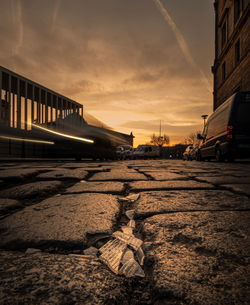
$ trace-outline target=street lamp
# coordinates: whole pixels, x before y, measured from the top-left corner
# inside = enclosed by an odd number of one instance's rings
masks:
[[[203,118],[204,122],[204,128],[205,130],[205,126],[206,120],[208,116],[208,115],[205,114],[201,116]]]

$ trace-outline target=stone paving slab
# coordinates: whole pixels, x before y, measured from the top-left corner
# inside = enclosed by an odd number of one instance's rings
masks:
[[[61,187],[61,182],[59,181],[39,181],[37,182],[36,182],[20,185],[6,189],[2,191],[0,191],[0,198],[24,199],[27,198],[34,197],[38,196],[38,197],[42,196],[46,194],[51,194]]]
[[[187,176],[175,173],[168,172],[167,170],[163,171],[144,171],[143,173],[147,174],[145,175],[150,175],[153,179],[158,181],[165,180],[165,181],[170,180],[179,180],[188,179],[188,177]]]
[[[117,194],[121,193],[124,189],[124,183],[118,182],[109,181],[101,182],[102,181],[94,182],[80,181],[82,182],[77,183],[73,186],[68,189],[64,192],[69,194],[72,193],[92,192],[107,193]]]
[[[140,173],[134,172],[136,173],[132,172],[117,170],[112,170],[109,172],[102,172],[94,174],[89,180],[92,181],[102,181],[115,180],[126,181],[141,180],[145,180],[146,178],[146,176]]]
[[[238,185],[232,184],[224,184],[226,185],[222,185],[222,186],[230,189],[236,192],[244,193],[245,194],[249,196],[250,196],[250,185],[248,184],[236,184]]]
[[[154,216],[144,221],[144,244],[147,255],[154,258],[152,277],[155,283],[155,290],[159,292],[162,296],[160,304],[164,304],[164,295],[167,301],[170,296],[174,304],[184,304],[217,305],[225,304],[236,305],[248,304],[250,297],[249,283],[250,273],[249,265],[250,247],[250,227],[249,229],[250,216],[250,212],[207,212],[199,213],[192,212],[188,213],[180,213]]]
[[[129,183],[129,187],[130,186],[132,191],[156,190],[168,189],[170,190],[187,189],[208,189],[213,188],[213,185],[207,183],[203,183],[189,180],[190,181],[181,180],[177,180],[175,181],[137,181]]]
[[[51,304],[55,305],[68,304],[85,305],[102,304],[117,304],[121,303],[121,296],[126,300],[126,293],[122,278],[114,275],[99,261],[89,256],[82,256],[60,255],[44,253],[32,254],[33,255],[16,252],[7,252],[5,251],[0,253],[0,286],[1,304],[39,304],[43,305]],[[128,304],[123,300],[122,304]]]
[[[60,168],[99,168],[103,167],[103,163],[96,163],[92,162],[94,163],[81,162],[77,163],[79,162],[69,162],[59,165]],[[106,167],[108,166],[104,166],[104,168]]]
[[[206,182],[211,183],[216,185],[227,184],[249,184],[249,189],[250,187],[250,177],[235,177],[223,175],[219,176],[221,177],[211,177],[207,176],[201,177],[197,177],[197,179],[203,182]]]
[[[84,193],[82,194],[55,196],[45,200],[33,206],[30,206],[4,219],[0,225],[0,231],[4,232],[1,237],[0,242],[0,247],[7,247],[11,249],[15,249],[27,244],[34,248],[38,246],[49,244],[55,245],[59,244],[72,245],[86,245],[88,241],[88,235],[102,233],[111,234],[113,225],[116,220],[116,216],[119,211],[119,205],[117,200],[114,196],[105,194]]]
[[[39,171],[37,168],[33,169],[16,169],[10,168],[12,169],[8,169],[0,171],[0,179],[3,180],[21,180],[24,178],[26,178],[35,175],[39,173]]]
[[[208,210],[241,210],[239,209],[245,210],[250,209],[250,201],[248,197],[243,195],[233,195],[230,191],[218,190],[202,190],[198,191],[188,190],[183,191],[160,191],[142,192],[139,199],[134,205],[136,212],[137,216],[142,216],[144,217],[148,215],[153,214],[177,211]]]
[[[59,169],[51,171],[44,173],[43,173],[37,176],[37,178],[42,179],[55,179],[59,180],[72,179],[76,179],[80,180],[85,178],[88,174],[88,172],[82,169]]]
[[[23,206],[23,204],[16,200],[10,199],[4,199],[0,198],[0,214],[5,214],[16,209],[22,208]]]

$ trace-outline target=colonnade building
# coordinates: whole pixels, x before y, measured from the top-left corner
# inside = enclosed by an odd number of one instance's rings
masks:
[[[23,130],[32,130],[34,124],[38,124],[46,126],[56,129],[60,126],[62,129],[62,123],[66,117],[76,117],[71,114],[78,114],[77,118],[83,116],[83,105],[36,83],[3,67],[0,66],[0,123],[6,126]],[[72,119],[72,124],[77,125],[76,121]]]
[[[133,134],[129,135],[117,132],[111,129],[89,124],[84,118],[83,105],[49,89],[33,81],[0,66],[0,156],[31,157],[70,156],[100,158],[107,158],[114,155],[114,148],[119,145],[133,145]]]

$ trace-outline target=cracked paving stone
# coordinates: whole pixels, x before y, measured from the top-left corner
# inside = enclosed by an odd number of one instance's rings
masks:
[[[226,185],[222,185],[222,186],[230,189],[236,192],[244,193],[245,194],[249,196],[250,196],[250,184],[224,184]]]
[[[205,182],[219,185],[224,184],[248,184],[250,189],[250,177],[235,177],[223,175],[219,176],[221,177],[208,177],[210,176],[204,177],[197,177],[197,179],[203,182]]]
[[[144,244],[147,255],[154,258],[154,262],[152,274],[155,285],[154,289],[160,293],[162,303],[165,295],[167,300],[169,296],[174,300],[184,301],[185,304],[213,305],[229,304],[235,305],[249,304],[250,294],[249,285],[250,271],[249,267],[250,245],[250,230],[249,226],[250,218],[250,213],[230,211],[221,213],[215,212],[206,212],[180,213],[154,216],[144,221]]]
[[[91,192],[108,193],[113,193],[113,194],[117,193],[117,194],[121,193],[124,189],[124,184],[120,182],[113,182],[109,181],[101,182],[92,182],[82,181],[78,183],[77,183],[73,186],[69,188],[64,192],[68,194],[73,193]]]
[[[37,178],[42,179],[63,179],[61,180],[70,179],[76,179],[80,180],[85,178],[87,176],[88,172],[82,169],[59,169],[51,171],[44,173],[43,173],[37,176]]]
[[[197,191],[189,190],[183,191],[158,191],[144,192],[140,193],[140,198],[135,204],[137,216],[147,216],[148,214],[170,212],[176,211],[197,210],[225,210],[240,209],[245,210],[250,209],[250,202],[248,197],[241,195],[233,195],[230,191],[218,190],[201,190]]]
[[[165,170],[164,172],[160,171],[144,171],[145,174],[150,175],[153,179],[158,181],[161,180],[166,180],[164,181],[171,180],[181,180],[189,178],[183,175],[178,174],[169,172]]]
[[[20,185],[7,189],[0,191],[0,197],[5,198],[19,199],[23,199],[37,196],[41,196],[55,192],[61,185],[61,181],[40,181],[36,182]]]
[[[4,214],[9,212],[10,211],[24,207],[23,206],[23,204],[16,200],[10,199],[4,199],[0,198],[0,214]]]
[[[169,190],[180,189],[208,189],[213,188],[213,185],[206,183],[202,183],[194,181],[176,180],[174,181],[137,181],[129,183],[130,186],[132,191],[152,190],[171,189]]]
[[[62,255],[42,253],[30,254],[26,254],[18,252],[4,251],[0,253],[0,286],[1,304],[42,304],[40,305],[51,304],[57,305],[66,304],[84,304],[88,305],[99,304],[121,304],[128,305],[127,298],[126,288],[123,284],[123,278],[115,276],[100,262],[92,257],[84,255],[80,256]]]
[[[4,219],[0,224],[0,231],[4,232],[1,237],[0,242],[0,247],[7,247],[11,249],[16,249],[25,245],[34,248],[39,248],[39,245],[73,245],[82,246],[87,245],[89,235],[100,234],[111,234],[113,225],[119,212],[119,206],[117,198],[114,196],[105,194],[83,193],[85,194],[65,195],[51,197],[35,205],[27,207]]]
[[[39,173],[39,171],[36,167],[36,169],[16,169],[10,168],[12,169],[1,170],[0,173],[0,179],[3,180],[22,180],[23,178],[27,178],[27,177],[35,175]]]
[[[109,172],[102,172],[94,174],[89,180],[94,181],[100,181],[117,180],[124,181],[141,180],[145,180],[146,178],[146,176],[140,173],[134,172],[125,171],[117,170],[112,170]]]

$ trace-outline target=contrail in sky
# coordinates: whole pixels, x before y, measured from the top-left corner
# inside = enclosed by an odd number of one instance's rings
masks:
[[[23,30],[22,11],[22,5],[20,0],[14,1],[16,2],[11,1],[12,11],[13,22],[17,25],[18,32],[18,36],[17,43],[13,50],[14,55],[18,54],[19,50],[21,47],[23,43]]]
[[[55,6],[52,18],[52,27],[53,29],[56,23],[58,14],[61,4],[61,0],[56,0]]]
[[[160,0],[153,0],[161,13],[166,21],[168,23],[175,35],[180,48],[186,60],[190,65],[199,70],[200,73],[202,78],[203,83],[205,84],[209,92],[211,92],[211,87],[210,83],[208,79],[204,73],[197,64],[193,58],[191,54],[187,44],[182,34],[171,17],[166,9],[163,5]]]

